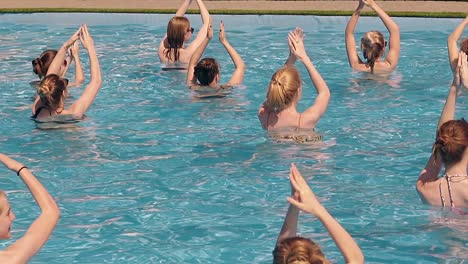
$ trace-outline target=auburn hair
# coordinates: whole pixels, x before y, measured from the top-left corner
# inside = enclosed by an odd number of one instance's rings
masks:
[[[445,165],[448,165],[459,162],[463,157],[463,155],[468,145],[468,122],[463,119],[458,120],[451,120],[444,123],[439,129],[437,133],[436,140],[433,147],[433,152],[436,157],[440,157]]]
[[[464,53],[468,55],[468,38],[465,38],[461,41],[460,46],[460,50],[464,52]]]
[[[65,79],[61,78],[55,74],[50,74],[43,79],[40,83],[37,88],[37,92],[43,104],[51,110],[56,110],[62,106],[64,98],[64,93],[66,89],[67,83]]]
[[[302,237],[291,237],[284,240],[278,244],[273,253],[273,264],[291,264],[296,262],[312,264],[329,264],[329,261],[325,257],[320,248],[317,244],[310,240]]]
[[[166,58],[175,62],[179,61],[180,51],[179,51],[183,46],[185,38],[186,33],[189,28],[190,24],[189,20],[185,17],[174,16],[168,23],[167,28],[167,40],[169,47],[166,49],[165,54]]]
[[[194,74],[197,79],[202,86],[207,86],[211,84],[216,76],[217,75],[219,74],[219,66],[215,59],[213,58],[205,58],[201,60],[200,60],[196,66],[194,68]]]
[[[267,93],[265,104],[269,109],[277,113],[283,110],[289,106],[298,95],[298,90],[301,86],[301,80],[300,75],[298,71],[295,66],[291,65],[285,65],[274,73],[271,78]]]
[[[55,50],[46,50],[37,58],[33,60],[32,61],[33,72],[37,75],[38,75],[40,79],[47,75],[47,72],[50,65],[58,52]]]
[[[368,31],[361,40],[361,44],[363,55],[371,69],[371,73],[373,73],[375,63],[379,57],[381,57],[385,49],[385,41],[383,36],[381,32],[377,31]]]

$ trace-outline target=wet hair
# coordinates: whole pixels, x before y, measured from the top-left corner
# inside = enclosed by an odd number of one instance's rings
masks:
[[[37,58],[33,60],[32,59],[33,72],[37,75],[42,79],[43,77],[47,75],[47,72],[50,65],[58,52],[55,50],[46,50]]]
[[[298,70],[294,66],[290,65],[285,65],[280,69],[275,72],[271,78],[267,93],[265,105],[271,110],[278,113],[279,112],[286,108],[291,104],[298,94],[298,90],[301,86],[301,79]]]
[[[461,161],[464,153],[468,145],[468,122],[463,119],[458,120],[451,120],[444,123],[439,129],[437,133],[436,140],[433,147],[433,152],[436,157],[440,157],[445,165],[449,165]]]
[[[320,248],[317,244],[310,240],[302,237],[291,237],[284,240],[278,244],[273,253],[273,264],[290,264],[298,262],[302,263],[315,264],[329,264],[328,260],[325,257]]]
[[[179,49],[183,47],[186,32],[189,30],[190,22],[186,17],[182,17],[176,16],[171,19],[168,23],[167,30],[167,41],[169,46],[165,53],[165,57],[176,62],[179,61],[179,56],[180,54]]]
[[[468,55],[468,38],[465,38],[461,41],[460,46],[460,50],[463,52]]]
[[[37,88],[37,92],[43,104],[51,110],[55,110],[59,108],[62,104],[64,99],[64,93],[66,90],[67,80],[62,78],[55,74],[50,74],[43,79],[40,83]]]
[[[373,73],[373,69],[376,61],[382,55],[385,50],[385,41],[383,36],[381,32],[377,31],[368,31],[361,40],[361,44],[363,55],[371,69],[371,73]]]
[[[219,75],[219,66],[215,59],[213,58],[203,58],[203,59],[199,61],[197,65],[194,68],[194,75],[202,86],[207,86],[211,84],[215,78],[218,73]]]

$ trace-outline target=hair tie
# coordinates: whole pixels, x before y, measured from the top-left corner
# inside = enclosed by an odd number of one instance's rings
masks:
[[[21,171],[26,168],[27,170],[27,166],[22,166],[17,172],[17,176],[19,176]]]

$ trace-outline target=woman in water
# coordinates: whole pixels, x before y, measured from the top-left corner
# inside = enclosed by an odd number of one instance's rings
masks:
[[[416,184],[418,192],[423,201],[436,206],[449,207],[453,210],[464,213],[460,208],[468,208],[468,195],[467,191],[468,187],[468,123],[465,119],[455,120],[455,114],[457,95],[461,86],[461,81],[468,81],[468,68],[467,55],[460,51],[457,66],[455,69],[454,78],[451,86],[438,124],[436,138],[431,155],[425,167],[420,174]],[[438,177],[443,165],[445,169],[443,176]]]
[[[167,31],[159,46],[158,53],[161,62],[167,65],[171,65],[175,66],[167,69],[186,69],[186,65],[189,61],[195,51],[205,38],[207,34],[208,25],[210,18],[209,13],[202,0],[196,0],[200,11],[203,24],[194,41],[193,41],[186,47],[184,46],[186,42],[190,40],[194,31],[193,27],[191,27],[188,19],[184,17],[185,13],[192,1],[193,0],[185,0],[177,11],[175,16],[170,20],[167,27]]]
[[[454,30],[449,36],[447,40],[448,53],[450,65],[453,72],[455,72],[456,69],[458,64],[459,51],[461,51],[468,55],[468,38],[464,38],[460,43],[460,50],[458,47],[457,43],[463,33],[465,28],[468,24],[468,15]],[[468,82],[464,82],[463,84],[465,88],[468,88]]]
[[[91,79],[80,98],[76,101],[67,109],[65,109],[64,102],[68,92],[67,90],[68,80],[63,78],[56,74],[50,74],[45,77],[38,86],[37,90],[40,100],[38,104],[34,105],[33,112],[33,118],[42,119],[58,115],[71,115],[75,118],[81,118],[94,100],[102,84],[101,73],[99,63],[95,49],[93,39],[89,33],[86,25],[82,25],[79,30],[69,41],[75,41],[79,38],[84,48],[88,50],[91,72]],[[53,71],[59,69],[60,65],[54,60],[49,68],[49,71]],[[56,57],[63,56],[66,50],[65,45],[58,52]]]
[[[313,130],[321,117],[326,111],[330,98],[330,92],[326,83],[316,69],[306,52],[304,45],[304,36],[302,28],[296,28],[294,31],[289,33],[288,39],[290,54],[284,66],[273,74],[267,92],[266,99],[258,111],[258,116],[263,128],[269,131],[280,130],[286,128],[291,128],[295,130],[302,129]],[[296,60],[300,60],[306,68],[317,92],[317,96],[313,104],[302,113],[297,112],[297,105],[301,98],[302,92],[302,81],[298,71],[294,65]]]
[[[397,66],[400,54],[400,31],[398,25],[386,14],[384,10],[377,5],[373,0],[360,0],[357,8],[351,17],[346,28],[345,34],[347,53],[350,66],[355,70],[365,72],[382,74],[391,73]],[[389,51],[385,59],[382,58],[385,52],[387,42],[385,41],[382,33],[378,31],[370,31],[365,33],[361,40],[361,47],[365,61],[364,63],[357,54],[356,43],[354,35],[355,28],[364,5],[366,5],[375,11],[382,21],[390,33],[389,44]]]
[[[187,73],[187,85],[192,89],[198,89],[202,87],[208,87],[217,90],[225,89],[241,83],[243,79],[245,70],[245,64],[240,56],[227,40],[224,25],[222,21],[220,23],[219,40],[222,44],[230,56],[235,66],[235,69],[228,83],[221,85],[219,83],[220,78],[219,63],[213,58],[206,58],[200,59],[209,42],[213,36],[213,30],[211,20],[208,29],[208,34],[204,40],[193,55],[190,61]]]
[[[0,161],[9,169],[15,172],[27,186],[42,211],[23,236],[4,250],[0,252],[0,263],[27,263],[31,257],[35,255],[47,241],[50,235],[58,222],[60,216],[60,212],[58,206],[53,198],[39,181],[26,166],[0,153]],[[11,227],[12,223],[15,219],[15,215],[11,208],[5,193],[0,190],[0,239],[11,239]]]
[[[290,204],[280,233],[273,254],[274,257],[273,264],[291,264],[295,263],[312,264],[328,264],[329,262],[325,257],[318,245],[309,239],[297,236],[297,224],[300,210],[317,217],[327,230],[345,259],[346,263],[354,263],[359,264],[364,263],[364,257],[361,250],[357,244],[349,234],[328,212],[321,204],[310,188],[306,181],[300,173],[294,164],[291,164],[290,172],[291,192],[291,197],[287,198]]]
[[[73,61],[75,62],[75,80],[73,83],[69,83],[69,87],[78,86],[82,84],[85,79],[82,67],[79,56],[79,43],[76,41],[72,43],[67,41],[66,43],[71,44],[66,55],[62,65],[59,72],[54,73],[64,78],[70,66]],[[32,61],[33,71],[39,78],[41,81],[46,75],[53,73],[48,71],[49,67],[52,62],[56,56],[58,51],[56,50],[46,50],[37,58]],[[31,82],[35,87],[40,81],[36,82]]]

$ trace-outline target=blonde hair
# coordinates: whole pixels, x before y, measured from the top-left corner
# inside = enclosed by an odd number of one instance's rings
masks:
[[[371,69],[372,74],[375,63],[380,56],[382,56],[385,49],[385,41],[383,36],[381,32],[377,31],[368,31],[361,40],[361,44],[363,55]]]
[[[37,92],[43,104],[51,110],[56,110],[62,106],[64,98],[64,93],[66,89],[67,84],[65,79],[60,78],[57,74],[50,74],[42,80],[37,88]]]
[[[167,41],[169,46],[165,53],[165,57],[176,62],[179,61],[179,56],[180,54],[179,49],[183,47],[186,32],[189,30],[190,22],[186,17],[180,17],[176,16],[171,19],[168,23],[167,30]]]
[[[298,70],[294,66],[290,65],[286,65],[274,73],[271,79],[268,89],[265,105],[272,111],[279,112],[283,110],[289,106],[298,95],[298,91],[301,86],[301,79]]]
[[[273,253],[274,255],[273,264],[291,264],[295,263],[310,264],[329,264],[328,260],[326,259],[319,246],[315,243],[309,239],[304,238],[300,237],[292,237],[284,240],[278,244]]]

